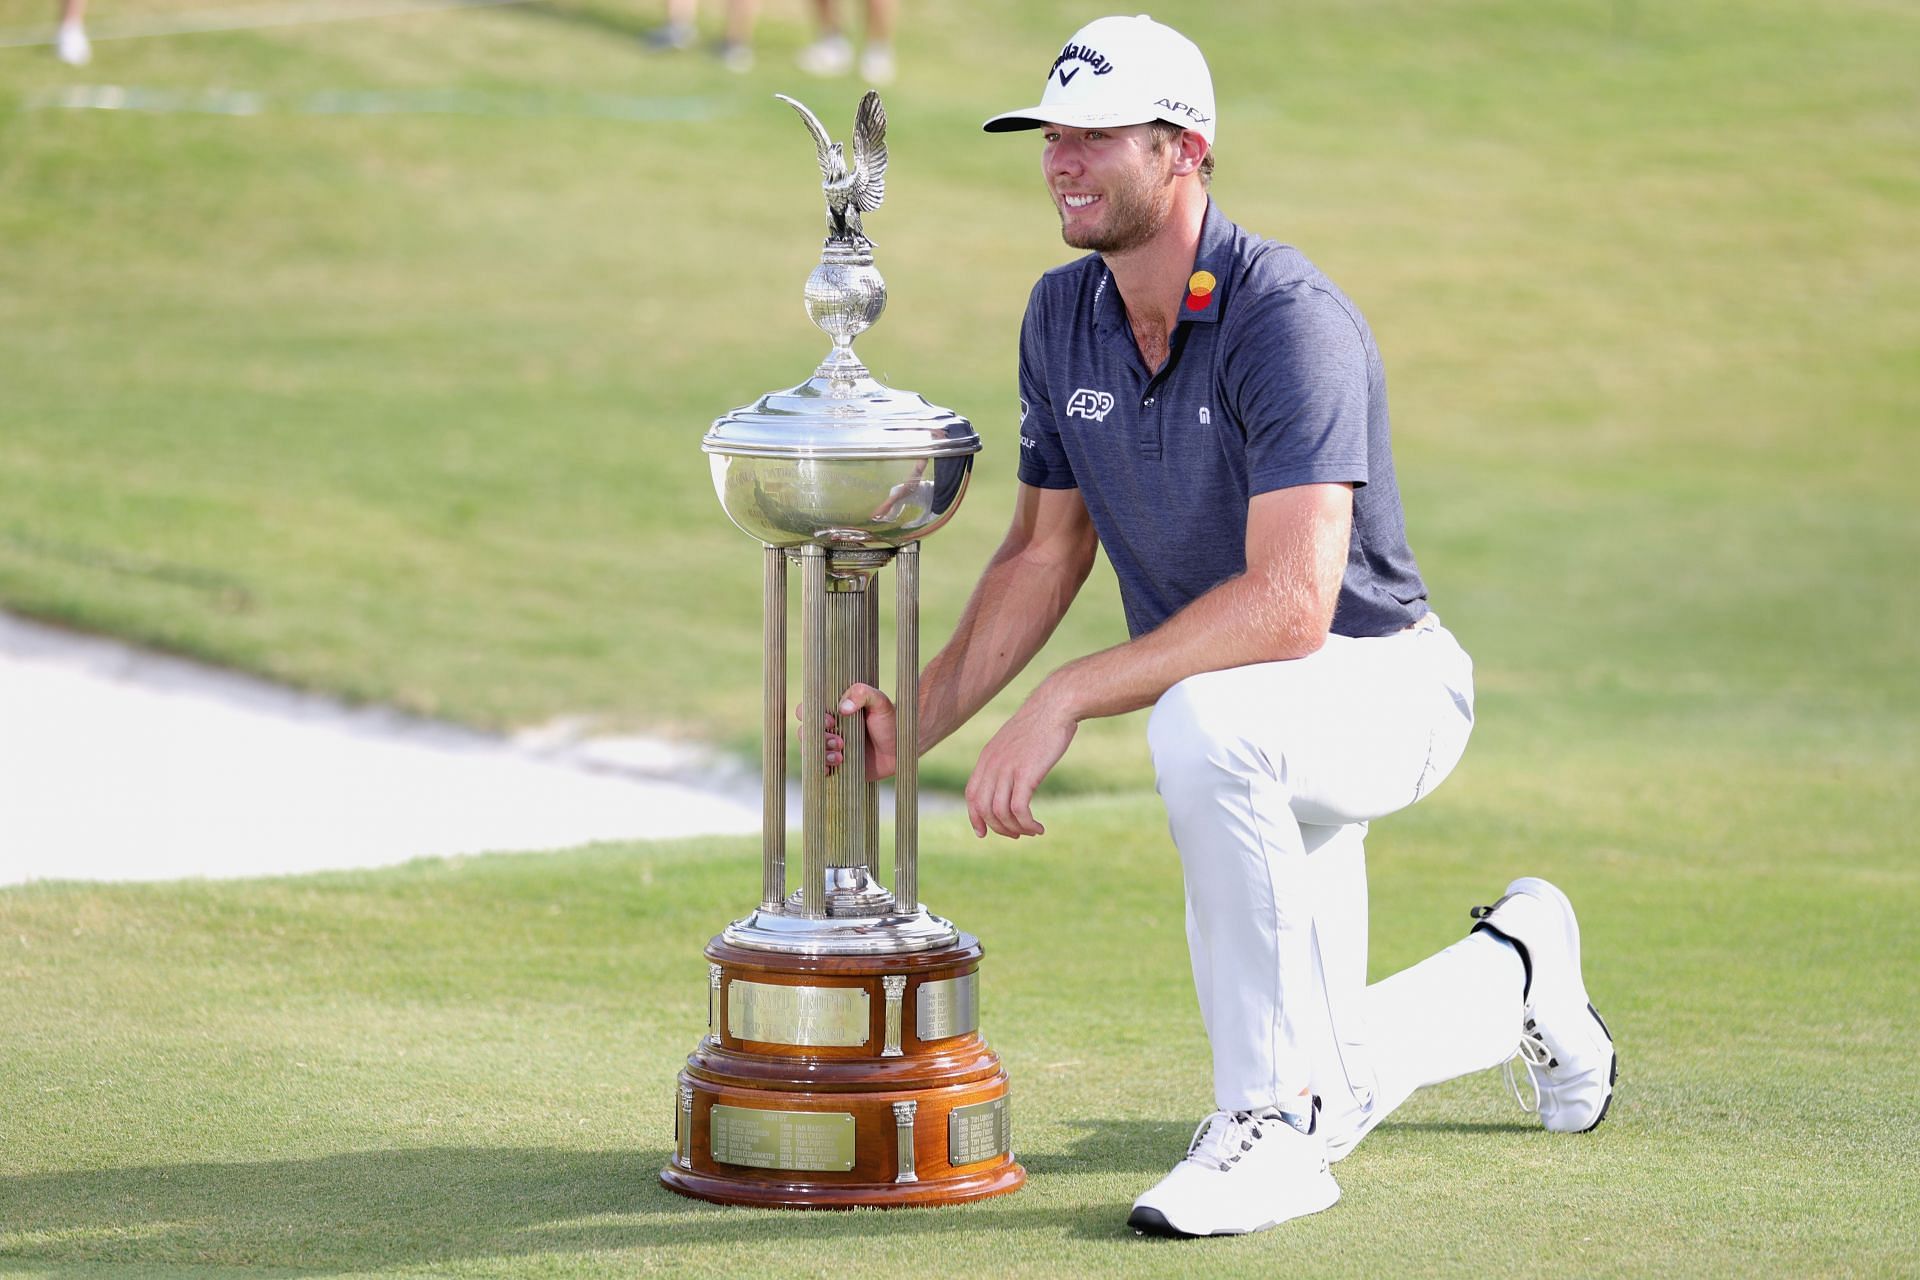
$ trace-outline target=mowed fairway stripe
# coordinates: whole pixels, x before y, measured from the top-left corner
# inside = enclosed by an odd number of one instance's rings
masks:
[[[87,30],[92,41],[232,31],[385,17],[458,9],[501,7],[528,2],[522,0],[347,0],[329,0],[325,2],[200,11],[162,17],[90,23]],[[0,31],[0,48],[51,45],[56,40],[51,27]]]
[[[102,110],[152,114],[346,116],[432,115],[501,118],[592,118],[648,122],[712,120],[725,113],[712,100],[691,96],[649,96],[606,94],[495,93],[460,90],[383,91],[362,90],[322,90],[287,98],[255,91],[220,89],[184,90],[114,85],[66,86],[28,96],[22,104],[27,110]]]

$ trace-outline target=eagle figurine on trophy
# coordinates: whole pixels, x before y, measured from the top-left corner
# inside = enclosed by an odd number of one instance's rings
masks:
[[[775,94],[803,118],[815,142],[826,196],[829,239],[872,247],[873,242],[863,234],[861,214],[877,209],[884,200],[887,153],[885,142],[886,116],[878,94],[869,90],[856,109],[853,137],[853,164],[848,166],[843,145],[831,140],[820,120],[803,104],[787,95]]]

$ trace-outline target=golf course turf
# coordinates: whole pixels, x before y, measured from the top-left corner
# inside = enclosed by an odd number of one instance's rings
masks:
[[[1088,724],[1036,803],[1043,840],[977,843],[951,810],[926,815],[925,901],[983,939],[982,1026],[1014,1078],[1014,1144],[1032,1179],[1018,1195],[956,1210],[810,1215],[722,1210],[673,1197],[654,1181],[672,1140],[671,1079],[705,1025],[704,941],[757,895],[756,842],[734,839],[475,858],[298,878],[128,886],[47,883],[0,890],[0,1274],[46,1275],[1219,1274],[1910,1274],[1920,1253],[1920,945],[1917,415],[1920,411],[1920,14],[1892,3],[1319,3],[1158,6],[1210,53],[1222,109],[1215,197],[1237,221],[1301,247],[1363,307],[1385,355],[1411,540],[1439,613],[1476,658],[1479,726],[1456,776],[1371,832],[1373,974],[1382,977],[1450,942],[1513,875],[1546,875],[1580,908],[1589,985],[1621,1048],[1620,1092],[1604,1125],[1582,1138],[1540,1132],[1491,1073],[1420,1094],[1340,1165],[1336,1208],[1256,1237],[1183,1246],[1135,1239],[1122,1225],[1130,1199],[1171,1164],[1208,1106],[1206,1054],[1186,972],[1178,872],[1144,753],[1141,716]],[[793,92],[843,135],[861,85],[807,81],[790,67],[809,30],[798,2],[767,4],[751,74],[637,48],[652,5],[555,2],[122,41],[99,5],[95,64],[65,69],[45,47],[0,47],[0,606],[345,695],[497,728],[574,715],[752,750],[759,727],[759,552],[720,515],[697,440],[714,415],[806,376],[826,346],[798,302],[819,238],[818,174],[805,133],[772,93]],[[979,134],[980,119],[1031,100],[1052,48],[1094,10],[986,0],[904,7],[886,206],[867,217],[892,305],[857,348],[880,377],[969,415],[987,441],[964,507],[924,551],[927,645],[943,639],[1006,520],[1014,468],[1014,334],[1033,277],[1064,259],[1028,140]],[[925,762],[928,784],[956,790],[987,736],[1050,665],[1125,637],[1105,565],[1034,670]],[[0,0],[0,33],[49,23],[51,3]]]

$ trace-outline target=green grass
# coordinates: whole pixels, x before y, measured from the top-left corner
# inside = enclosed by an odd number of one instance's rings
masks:
[[[573,0],[544,6],[102,44],[96,67],[75,74],[38,49],[0,50],[0,386],[0,598],[12,607],[348,694],[494,726],[575,714],[746,745],[757,726],[757,554],[720,516],[696,442],[715,414],[805,375],[822,346],[796,301],[815,243],[816,195],[804,133],[769,93],[799,87],[826,117],[850,119],[851,83],[799,84],[788,57],[804,32],[792,5],[771,7],[755,74],[726,77],[702,57],[641,59],[627,38],[646,15]],[[1918,252],[1910,232],[1920,193],[1913,13],[1887,4],[1645,6],[1621,3],[1188,6],[1165,12],[1213,49],[1223,109],[1220,200],[1240,220],[1301,244],[1362,302],[1387,352],[1411,529],[1438,602],[1496,681],[1544,691],[1573,682],[1711,684],[1725,706],[1883,710],[1889,680],[1913,707],[1903,669],[1916,606],[1889,583],[1913,559]],[[1064,251],[1039,192],[1030,140],[978,134],[983,114],[1031,95],[1038,55],[1072,19],[1053,8],[1005,3],[906,13],[888,206],[874,220],[894,307],[860,347],[880,375],[974,416],[988,442],[972,497],[926,556],[927,636],[941,638],[1004,523],[1011,474],[1013,338],[1029,282]],[[72,82],[262,91],[272,107],[258,118],[61,111],[30,104]],[[303,116],[308,95],[332,89],[470,94],[522,116]],[[1143,784],[1138,721],[1090,726],[1057,778],[1067,791]],[[1124,634],[1104,568],[1042,667]],[[568,113],[608,93],[697,107],[706,120],[641,124]],[[982,720],[929,762],[934,779],[956,784],[991,726]],[[45,20],[39,2],[0,0],[0,27]]]
[[[1259,1237],[1189,1247],[1140,1241],[1123,1228],[1126,1205],[1180,1152],[1209,1088],[1205,1051],[1185,974],[1178,871],[1152,800],[1071,800],[1060,809],[1061,837],[983,854],[952,816],[932,821],[925,879],[935,905],[986,936],[982,1020],[1014,1080],[1017,1149],[1032,1178],[1019,1195],[962,1209],[818,1216],[709,1208],[674,1197],[654,1181],[672,1141],[672,1075],[705,1026],[704,939],[745,905],[757,877],[750,841],[600,848],[551,857],[502,856],[274,881],[129,887],[38,886],[0,894],[0,1007],[9,1035],[0,1062],[0,1271],[535,1275],[887,1273],[931,1261],[958,1274],[1410,1273],[1705,1274],[1902,1273],[1914,1259],[1920,1115],[1912,1100],[1912,919],[1919,878],[1903,850],[1879,843],[1811,876],[1798,850],[1764,855],[1776,831],[1809,826],[1788,799],[1698,813],[1649,804],[1621,814],[1598,791],[1567,811],[1552,849],[1531,847],[1506,797],[1471,788],[1380,830],[1373,841],[1376,971],[1386,973],[1448,943],[1509,869],[1539,869],[1565,883],[1585,908],[1589,981],[1622,1046],[1622,1086],[1609,1121],[1586,1138],[1551,1136],[1522,1118],[1493,1072],[1420,1094],[1338,1168],[1345,1199],[1334,1211]],[[1096,869],[1103,886],[1060,928],[1062,895]],[[1695,821],[1719,821],[1743,856],[1698,845]]]
[[[1518,1128],[1490,1079],[1423,1095],[1341,1168],[1346,1203],[1284,1235],[1207,1247],[1227,1271],[1901,1272],[1915,1259],[1916,801],[1920,415],[1920,14],[1890,3],[1367,3],[1160,7],[1211,51],[1222,104],[1219,199],[1233,217],[1302,246],[1363,305],[1387,356],[1411,535],[1440,612],[1477,657],[1481,723],[1462,770],[1433,800],[1373,831],[1375,972],[1386,973],[1457,936],[1463,909],[1525,870],[1564,882],[1584,910],[1593,984],[1626,1049],[1620,1107],[1588,1142]],[[0,604],[333,691],[496,726],[574,714],[747,746],[758,730],[758,553],[719,513],[696,442],[716,413],[804,377],[823,346],[797,305],[819,217],[805,134],[769,94],[793,90],[844,130],[855,89],[793,75],[800,6],[770,5],[758,72],[726,77],[701,57],[640,59],[629,41],[652,11],[572,0],[541,6],[100,45],[96,67],[70,73],[39,48],[0,52]],[[1017,1078],[1019,1143],[1036,1176],[1021,1196],[957,1212],[803,1218],[705,1211],[658,1192],[670,1078],[705,1012],[698,947],[758,883],[741,843],[480,861],[275,884],[0,891],[0,1266],[497,1273],[889,1269],[938,1258],[971,1271],[1191,1271],[1196,1253],[1122,1238],[1117,1211],[1181,1144],[1206,1092],[1177,925],[1175,876],[1135,718],[1088,725],[1038,803],[1048,840],[978,851],[940,816],[925,882],[931,902],[987,935],[987,1027]],[[1086,13],[991,0],[906,11],[887,206],[871,219],[894,305],[859,349],[882,377],[974,417],[988,442],[968,504],[926,550],[926,636],[941,639],[1007,516],[1015,326],[1033,275],[1062,258],[1025,141],[977,134],[980,118],[1030,99],[1046,50]],[[35,102],[72,82],[267,94],[257,117],[57,111]],[[310,116],[300,106],[321,90],[448,94],[484,115]],[[1040,667],[1121,637],[1103,568]],[[999,716],[985,715],[928,760],[928,777],[955,786]],[[594,113],[612,94],[692,117],[648,124]],[[0,29],[47,21],[41,0],[0,0]],[[1106,884],[1067,929],[1059,905]]]

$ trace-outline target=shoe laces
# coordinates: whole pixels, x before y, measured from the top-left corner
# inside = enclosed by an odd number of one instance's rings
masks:
[[[1528,1017],[1524,1024],[1524,1031],[1518,1045],[1517,1054],[1505,1062],[1505,1071],[1509,1088],[1522,1112],[1528,1114],[1538,1114],[1541,1095],[1540,1076],[1560,1065],[1537,1028],[1535,1019]],[[1522,1093],[1519,1082],[1520,1071],[1516,1070],[1516,1064],[1523,1064],[1525,1076],[1532,1090],[1533,1097],[1530,1105]]]
[[[1190,1143],[1187,1159],[1222,1172],[1226,1171],[1252,1149],[1254,1142],[1263,1136],[1263,1125],[1286,1122],[1276,1115],[1261,1115],[1244,1111],[1215,1111],[1199,1123]]]

